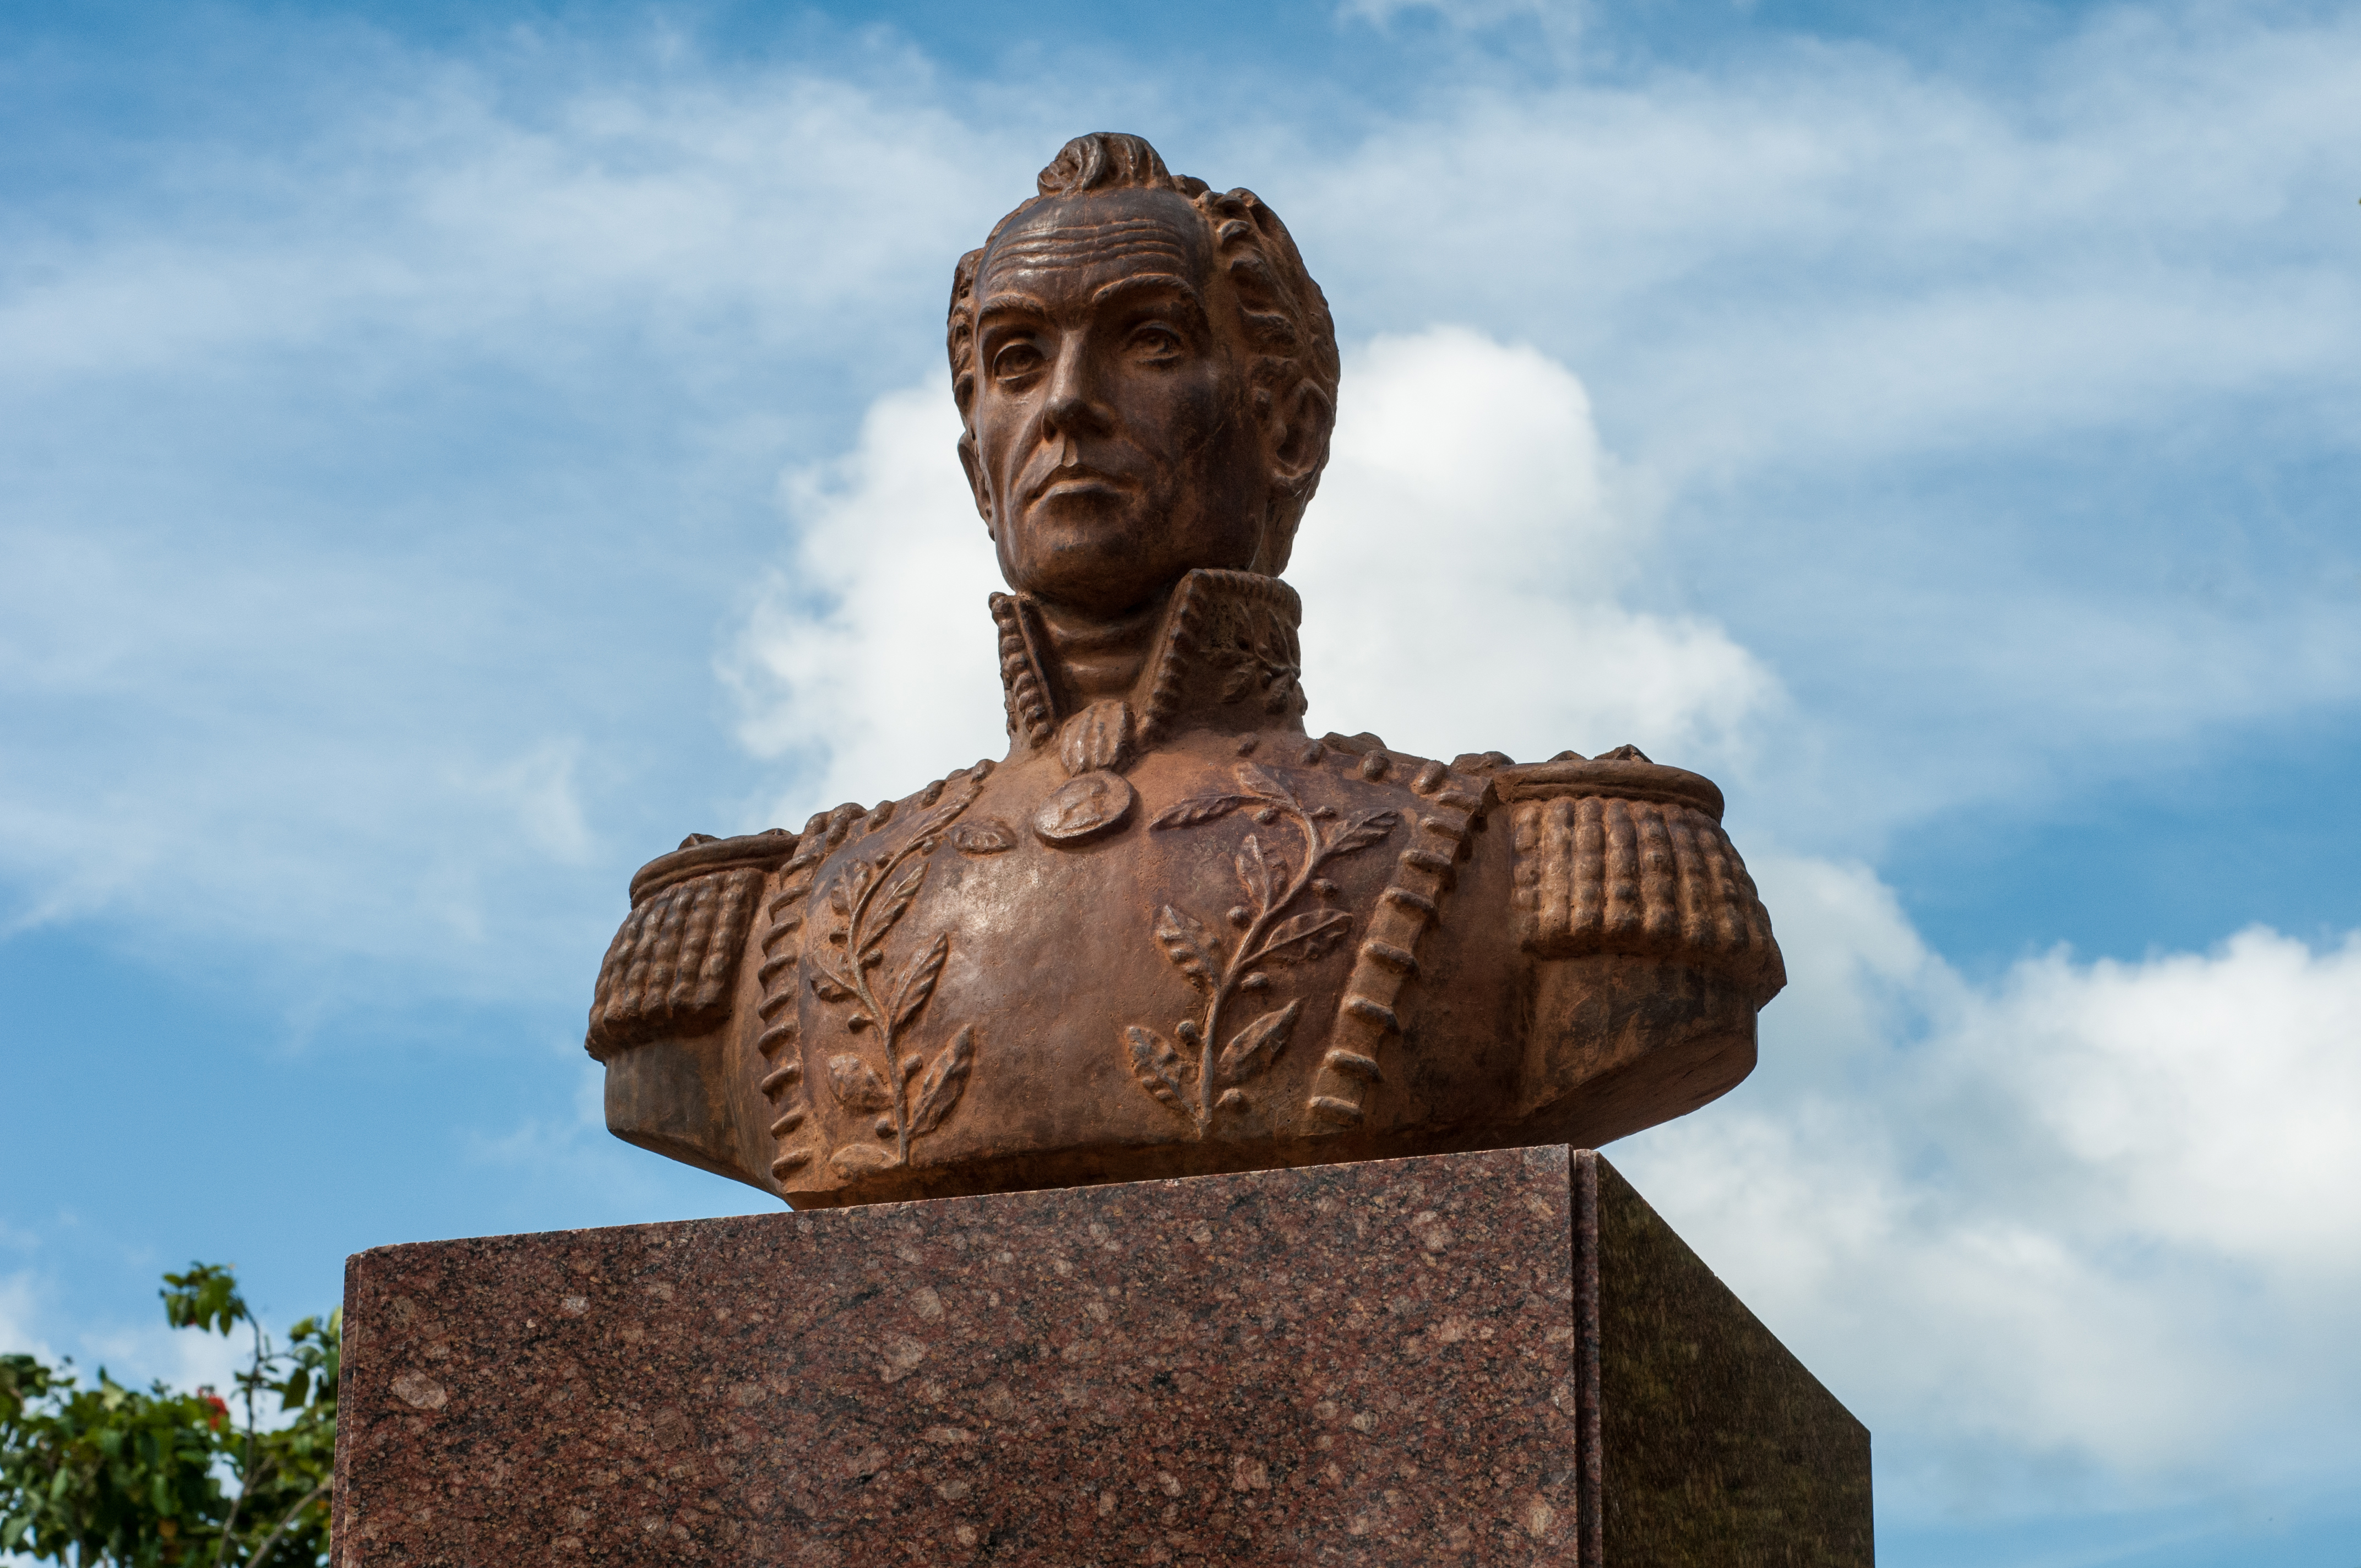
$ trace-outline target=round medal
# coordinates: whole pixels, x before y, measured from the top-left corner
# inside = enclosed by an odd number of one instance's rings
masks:
[[[1134,789],[1119,775],[1102,770],[1093,770],[1073,777],[1049,795],[1032,816],[1034,830],[1043,840],[1057,846],[1071,846],[1086,842],[1119,827],[1127,819],[1136,798]]]

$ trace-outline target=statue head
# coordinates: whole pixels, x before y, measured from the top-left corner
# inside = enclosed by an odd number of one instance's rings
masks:
[[[954,393],[964,422],[959,454],[1009,587],[1088,615],[1112,616],[1156,601],[1191,568],[1211,567],[1279,574],[1329,452],[1339,360],[1329,310],[1282,223],[1247,190],[1215,194],[1202,181],[1171,175],[1151,146],[1135,136],[1100,133],[1073,139],[1038,177],[1038,194],[999,221],[983,247],[960,259],[947,326]]]

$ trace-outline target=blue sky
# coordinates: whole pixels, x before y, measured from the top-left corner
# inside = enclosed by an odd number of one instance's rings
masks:
[[[346,1252],[400,1239],[741,1212],[752,1195],[608,1140],[580,1021],[631,869],[690,830],[742,831],[895,794],[999,746],[982,535],[959,490],[939,354],[948,268],[1077,130],[1140,131],[1180,170],[1257,190],[1286,217],[1333,302],[1347,354],[1336,459],[1299,548],[1312,722],[1433,752],[1643,747],[1722,781],[1795,973],[1747,1087],[1611,1157],[1877,1433],[1884,1558],[1894,1564],[2361,1563],[2361,1368],[2349,1303],[2361,1297],[2361,844],[2345,806],[2361,749],[2361,20],[2339,6],[1359,3],[1338,5],[0,7],[0,1044],[14,1179],[0,1208],[0,1337],[145,1374],[205,1370],[151,1322],[154,1275],[192,1256],[235,1260],[282,1321],[332,1299]],[[1371,628],[1414,610],[1439,630],[1441,674]]]

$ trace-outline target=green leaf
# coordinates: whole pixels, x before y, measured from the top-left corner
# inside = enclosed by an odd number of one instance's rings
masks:
[[[192,1262],[187,1273],[164,1275],[165,1288],[159,1292],[165,1303],[168,1321],[174,1328],[195,1327],[229,1334],[235,1323],[252,1321],[246,1302],[238,1291],[232,1267]]]

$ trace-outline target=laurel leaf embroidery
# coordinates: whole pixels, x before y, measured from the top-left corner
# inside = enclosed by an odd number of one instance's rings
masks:
[[[973,1030],[972,1025],[961,1028],[949,1046],[939,1055],[922,1078],[910,1124],[911,1136],[920,1135],[934,1130],[958,1103],[967,1084],[973,1055]]]
[[[986,817],[954,827],[949,833],[950,842],[962,853],[978,856],[1000,853],[1015,847],[1018,839],[1011,827],[996,818]]]
[[[1187,798],[1164,810],[1151,820],[1150,828],[1157,829],[1195,826],[1219,818],[1246,803],[1248,796],[1228,794],[1218,794]]]
[[[1153,1029],[1136,1025],[1126,1027],[1125,1036],[1133,1075],[1152,1096],[1170,1105],[1180,1106],[1186,1080],[1193,1075],[1194,1065],[1180,1056],[1169,1040]]]
[[[916,842],[937,837],[975,800],[982,791],[982,781],[970,777],[963,784],[958,793],[933,810],[910,835],[911,841]]]
[[[946,933],[939,936],[928,948],[905,969],[895,989],[895,1000],[892,1011],[895,1025],[898,1029],[907,1025],[932,994],[948,954],[950,937]]]
[[[1264,1014],[1237,1034],[1219,1058],[1219,1082],[1236,1083],[1250,1078],[1270,1065],[1285,1047],[1301,1008],[1301,1001],[1292,1001],[1282,1010]]]
[[[1271,800],[1295,804],[1297,797],[1285,783],[1264,769],[1249,762],[1238,765],[1235,776],[1251,795]]]
[[[1400,819],[1396,811],[1389,809],[1373,812],[1357,818],[1334,839],[1327,851],[1332,855],[1350,853],[1375,844],[1388,837]]]
[[[1300,915],[1279,925],[1256,955],[1255,960],[1289,964],[1307,962],[1323,956],[1342,941],[1351,927],[1351,916],[1339,910],[1321,910]]]
[[[1170,905],[1163,905],[1154,935],[1171,962],[1188,975],[1201,990],[1210,989],[1221,962],[1221,941],[1201,920]]]
[[[827,1065],[827,1079],[833,1095],[845,1109],[859,1114],[886,1110],[892,1101],[888,1086],[875,1069],[858,1056],[844,1054],[830,1058]]]
[[[917,859],[873,907],[864,935],[869,943],[879,942],[909,908],[926,874],[927,861]]]
[[[895,1157],[886,1150],[874,1146],[855,1144],[840,1148],[830,1157],[830,1163],[841,1173],[848,1177],[884,1168],[895,1163]]]
[[[1273,896],[1274,870],[1267,860],[1257,837],[1249,833],[1245,839],[1236,856],[1235,866],[1239,882],[1253,908],[1258,911],[1269,908]]]

